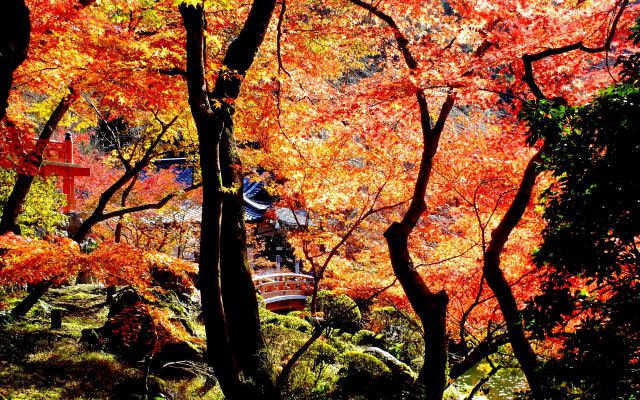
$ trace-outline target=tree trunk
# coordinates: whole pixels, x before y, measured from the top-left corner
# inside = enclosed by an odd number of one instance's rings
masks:
[[[225,396],[231,399],[242,398],[242,382],[239,369],[233,353],[228,333],[225,310],[223,304],[220,269],[220,235],[222,211],[222,200],[218,153],[219,143],[215,143],[211,140],[204,140],[203,136],[200,140],[201,153],[200,158],[203,184],[203,197],[200,248],[199,275],[198,283],[201,294],[202,308],[205,326],[207,343],[207,360],[213,367],[220,382]]]
[[[92,227],[100,221],[96,214],[95,209],[91,216],[90,216],[82,222],[73,236],[72,239],[78,243],[83,242],[91,230]],[[97,206],[100,207],[100,202]]]
[[[425,197],[433,162],[446,119],[454,103],[454,98],[448,95],[442,107],[437,121],[434,126],[431,125],[426,95],[419,90],[416,95],[420,111],[423,137],[423,149],[416,184],[410,205],[401,222],[395,222],[385,231],[384,236],[387,242],[392,267],[412,307],[422,322],[425,333],[424,338],[425,344],[424,363],[418,379],[425,392],[425,399],[441,400],[447,383],[448,339],[446,329],[446,321],[448,297],[445,291],[435,292],[431,291],[415,268],[408,249],[408,238],[422,215],[426,210]]]
[[[19,303],[11,310],[11,315],[14,317],[24,317],[27,313],[38,301],[47,291],[54,283],[51,281],[44,281],[35,285],[32,291]]]
[[[219,144],[222,127],[220,122],[213,113],[207,97],[207,85],[205,75],[206,44],[204,35],[205,19],[202,6],[188,6],[184,4],[179,7],[187,34],[186,50],[187,54],[187,69],[186,73],[189,95],[189,102],[199,138],[200,161],[203,184],[203,196],[198,286],[201,292],[202,312],[206,334],[207,349],[206,360],[213,367],[225,396],[231,399],[241,399],[242,382],[232,353],[227,330],[221,290],[220,271],[220,230],[222,207],[222,202],[219,157]]]
[[[426,96],[422,90],[418,89],[416,95],[419,108],[423,138],[423,149],[416,183],[410,205],[401,222],[394,222],[384,233],[388,246],[392,267],[411,305],[423,324],[425,345],[424,364],[418,379],[424,387],[426,398],[432,400],[441,400],[447,383],[448,340],[446,330],[446,318],[448,299],[446,292],[442,291],[435,293],[430,290],[414,266],[408,250],[408,239],[419,219],[426,210],[425,196],[432,169],[433,159],[437,150],[446,119],[454,104],[454,96],[448,95],[441,109],[437,122],[432,127]],[[361,0],[348,0],[352,3],[370,12],[386,24],[393,32],[397,47],[412,75],[419,69],[418,61],[413,55],[409,46],[409,41],[392,17],[376,7],[378,6]]]
[[[528,163],[516,195],[510,206],[498,225],[491,233],[491,240],[485,252],[483,269],[487,283],[497,299],[506,324],[510,343],[517,359],[534,395],[539,393],[542,384],[538,370],[540,366],[535,354],[525,333],[522,318],[514,295],[500,267],[500,257],[510,234],[522,217],[531,198],[533,188],[538,174],[537,164],[541,160],[545,147],[543,146]]]
[[[65,96],[60,102],[41,131],[37,142],[33,150],[24,160],[21,167],[24,171],[19,171],[16,182],[12,191],[3,207],[3,212],[0,222],[0,235],[10,232],[21,234],[17,221],[21,212],[34,179],[42,164],[44,152],[53,133],[61,120],[68,110],[70,106],[77,96],[75,91],[71,89],[70,93]]]
[[[26,59],[28,48],[31,28],[29,16],[29,10],[23,0],[4,0],[0,10],[0,120],[4,119],[8,105],[8,99],[13,79],[13,73],[22,62]]]
[[[401,223],[396,222],[391,225],[384,234],[388,247],[394,273],[401,284],[412,307],[420,319],[424,329],[424,341],[425,345],[424,362],[418,378],[418,383],[422,385],[427,399],[441,400],[447,383],[448,339],[446,331],[446,318],[448,299],[446,292],[442,291],[434,293],[430,290],[414,266],[408,251],[408,245],[407,241],[410,233]]]
[[[262,42],[275,6],[275,0],[254,1],[242,31],[230,45],[223,61],[224,70],[219,73],[213,91],[209,92],[205,76],[206,46],[204,34],[205,16],[201,5],[193,6],[181,5],[180,9],[187,34],[187,77],[189,101],[200,141],[200,158],[203,180],[203,209],[199,268],[200,272],[199,287],[202,293],[203,313],[207,335],[208,350],[217,349],[224,352],[218,356],[209,355],[209,360],[220,380],[224,395],[229,398],[278,398],[272,368],[264,353],[264,344],[260,330],[257,301],[247,262],[242,193],[242,172],[233,134],[233,115],[235,110],[231,101],[239,96],[241,84],[245,73],[249,69]],[[223,181],[228,185],[223,196]]]
[[[123,192],[121,196],[120,207],[125,208],[128,198],[132,191],[135,185],[137,177],[139,176],[135,176]],[[122,238],[122,231],[124,223],[123,220],[123,215],[118,218],[114,232],[114,243],[120,243]]]
[[[256,396],[265,399],[277,397],[273,366],[267,354],[260,326],[257,297],[247,258],[245,225],[244,220],[243,181],[242,166],[229,120],[224,129],[220,146],[221,172],[223,185],[234,190],[224,194],[221,228],[223,234],[221,238],[221,273],[222,293],[230,341],[239,367],[242,371],[246,380],[252,380],[258,383]]]

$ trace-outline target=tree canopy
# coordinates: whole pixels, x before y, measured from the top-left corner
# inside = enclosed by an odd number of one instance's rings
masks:
[[[143,377],[146,397],[150,378],[175,345],[189,355],[189,370],[205,380],[203,394],[215,384],[228,399],[317,397],[446,398],[478,369],[484,373],[463,395],[473,399],[505,370],[521,370],[524,395],[533,398],[632,398],[637,391],[638,333],[638,242],[640,221],[638,161],[639,2],[626,0],[435,1],[287,0],[114,0],[110,1],[14,0],[0,6],[5,23],[0,30],[0,263],[1,304],[19,324],[38,305],[90,276],[106,288],[107,323],[100,330],[83,334],[92,345],[116,351],[141,347],[128,356],[144,359]],[[74,139],[74,166],[89,167],[91,176],[75,178],[72,214],[62,215],[64,178],[42,177],[44,166],[51,165],[50,144],[65,137]],[[296,314],[272,316],[270,290],[297,293]],[[245,196],[244,186],[258,183],[264,192],[257,198]],[[376,390],[360,391],[369,376]],[[294,279],[282,272],[288,268],[304,274]],[[245,204],[261,214],[248,219]]]

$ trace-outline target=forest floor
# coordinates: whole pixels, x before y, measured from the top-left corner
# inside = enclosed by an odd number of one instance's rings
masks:
[[[10,322],[0,327],[0,399],[45,399],[49,400],[62,399],[144,399],[145,386],[142,362],[137,365],[119,360],[115,355],[92,349],[80,342],[82,329],[102,327],[107,319],[108,307],[105,303],[105,288],[95,285],[75,285],[49,291],[40,303],[22,320]],[[147,387],[162,386],[162,391],[171,393],[173,399],[220,399],[216,389],[206,390],[204,378],[189,378],[162,379],[152,376],[147,382]],[[50,312],[52,308],[63,309],[62,329],[50,329]],[[25,293],[16,293],[14,297],[4,298],[7,307],[22,297]],[[153,400],[168,398],[158,394]]]
[[[221,392],[201,375],[177,376],[163,368],[144,377],[145,363],[127,361],[116,355],[88,345],[81,340],[83,330],[99,328],[105,324],[109,311],[105,287],[96,285],[73,285],[50,290],[25,318],[18,320],[9,320],[6,313],[0,312],[0,400],[58,400],[103,399],[126,400],[190,400],[201,399],[205,400],[222,399]],[[354,360],[366,360],[366,369],[375,366],[385,368],[381,361],[370,355],[361,354],[371,344],[365,341],[378,338],[372,332],[366,331],[350,334],[335,331],[317,342],[298,365],[292,380],[294,391],[289,398],[317,398],[334,399],[335,389],[351,381],[341,376],[359,376],[356,371],[345,374],[343,369],[351,357],[358,356]],[[283,360],[307,340],[312,326],[306,321],[293,315],[280,315],[261,309],[264,337],[270,345],[270,357],[274,360]],[[519,371],[497,373],[489,384],[490,390],[473,398],[477,400],[505,400],[514,398],[514,389],[523,389],[524,380]],[[465,375],[446,398],[450,400],[465,398],[469,390],[485,375],[487,366],[479,365]],[[7,310],[24,297],[25,292],[3,293],[0,308]],[[204,338],[203,326],[194,317],[196,309],[183,313],[197,338]],[[51,329],[51,309],[63,309],[62,329]],[[177,299],[164,305],[171,307],[184,307]],[[331,388],[323,395],[317,390]],[[355,396],[360,399],[369,397]]]

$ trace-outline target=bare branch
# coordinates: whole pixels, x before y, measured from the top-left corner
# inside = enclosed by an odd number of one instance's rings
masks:
[[[611,27],[603,45],[596,47],[588,47],[581,41],[567,45],[555,48],[549,48],[540,52],[532,54],[524,54],[522,57],[525,73],[522,79],[529,87],[537,99],[545,99],[546,97],[536,82],[533,69],[533,63],[541,60],[545,58],[563,54],[573,51],[578,50],[591,54],[609,50],[616,31],[620,19],[624,11],[628,4],[629,0],[623,0],[615,6],[620,8],[614,18]]]
[[[282,49],[281,45],[282,33],[282,26],[284,18],[286,11],[286,0],[281,0],[281,8],[278,20],[277,27],[277,32],[276,43],[277,51],[278,71],[284,72],[287,76],[291,77],[290,73],[285,69],[282,59]]]
[[[202,187],[202,183],[198,183],[190,186],[184,189],[179,192],[175,192],[167,195],[161,199],[156,202],[152,203],[125,208],[120,209],[112,212],[105,213],[101,216],[101,220],[105,220],[121,216],[132,213],[148,210],[155,209],[159,209],[166,205],[168,202],[179,195]]]

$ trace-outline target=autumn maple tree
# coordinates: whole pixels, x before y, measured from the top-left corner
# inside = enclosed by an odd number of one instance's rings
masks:
[[[421,60],[429,60],[427,54],[432,54],[440,60],[449,55],[446,71],[431,67],[434,63],[423,70],[415,68],[414,77],[399,84],[367,86],[367,74],[375,75],[381,71],[363,69],[362,76],[355,79],[354,87],[362,80],[362,92],[351,91],[348,84],[342,89],[355,99],[346,101],[346,109],[351,111],[350,116],[338,110],[333,112],[332,117],[344,119],[370,135],[378,129],[375,125],[390,116],[381,113],[381,105],[368,106],[365,118],[353,124],[353,110],[358,110],[366,96],[378,96],[387,99],[402,99],[411,94],[413,88],[441,86],[457,88],[461,104],[486,105],[497,109],[500,124],[516,124],[515,115],[519,100],[531,95],[538,95],[537,89],[528,90],[533,74],[531,66],[535,62],[538,80],[564,95],[572,84],[583,88],[590,84],[596,86],[606,78],[606,70],[579,75],[593,63],[592,55],[608,49],[614,35],[621,36],[616,27],[621,18],[628,20],[631,13],[625,13],[626,2],[599,5],[598,11],[579,5],[566,5],[571,11],[557,7],[543,19],[536,33],[518,22],[527,13],[522,10],[511,10],[501,14],[509,17],[501,19],[489,13],[484,6],[473,8],[462,3],[434,12],[446,16],[438,21],[443,38],[410,41],[405,38],[401,28],[415,31],[421,29],[413,25],[414,19],[423,23],[429,17],[418,9],[396,4],[395,9],[407,9],[410,16],[395,21],[391,15],[366,3],[359,4],[389,27],[400,46],[421,48]],[[494,212],[505,212],[503,219],[490,218],[491,224],[482,220],[482,252],[486,274],[479,280],[481,289],[486,278],[498,294],[504,307],[514,342],[521,340],[522,346],[516,345],[519,358],[529,374],[532,387],[537,383],[535,358],[522,330],[522,324],[511,286],[498,266],[506,242],[530,202],[532,189],[537,173],[536,167],[537,155],[527,165],[522,163],[522,170],[513,170],[516,176],[525,173],[521,185],[516,178],[514,184],[521,187],[519,191],[505,189],[496,192]],[[593,46],[583,44],[580,29],[568,32],[568,38],[554,30],[553,26],[565,26],[559,21],[565,18],[582,18],[588,16],[609,19],[612,26],[598,31],[601,42],[592,38]],[[575,60],[559,57],[553,59],[563,70],[570,64],[576,66],[576,79],[554,79],[553,68],[542,50],[539,55],[537,49],[544,48],[546,38],[554,44],[568,42],[567,51],[577,50],[590,55]],[[458,29],[444,25],[448,16],[454,17],[457,11],[469,22],[476,17],[483,28]],[[508,28],[519,39],[518,46],[504,45],[504,30]],[[528,12],[535,13],[544,10],[545,4],[527,4]],[[396,62],[402,61],[406,54],[400,51],[394,55]],[[298,152],[301,158],[310,158],[309,153],[302,153],[294,146],[292,150]],[[552,33],[545,38],[535,34],[541,31]],[[523,146],[523,139],[515,139],[514,146]],[[575,92],[566,96],[574,100],[578,97]],[[519,246],[525,253],[533,249]],[[384,5],[385,10],[394,10],[390,5]],[[376,119],[373,110],[380,114],[380,120]],[[331,129],[319,135],[331,135]],[[495,228],[493,239],[487,236]],[[560,51],[553,55],[560,56],[564,53]],[[512,203],[507,200],[514,195]],[[288,71],[296,71],[289,66]]]
[[[571,189],[561,175],[569,161],[562,134],[593,127],[582,125],[600,107],[634,97],[637,59],[624,39],[638,12],[638,3],[626,0],[588,1],[324,1],[153,1],[65,2],[58,0],[7,1],[0,41],[1,167],[17,171],[15,187],[4,204],[0,232],[16,232],[49,139],[71,130],[79,148],[78,161],[91,167],[92,177],[78,183],[78,213],[84,220],[68,233],[74,240],[29,241],[11,234],[3,236],[2,283],[35,284],[35,288],[13,313],[22,316],[48,288],[88,269],[109,286],[128,281],[145,294],[150,254],[136,247],[169,251],[188,227],[175,227],[175,239],[162,224],[202,187],[202,216],[199,235],[199,287],[207,338],[208,358],[227,398],[280,398],[287,390],[297,364],[329,332],[316,296],[323,286],[354,296],[357,304],[390,304],[422,334],[420,370],[412,390],[424,398],[441,399],[448,385],[484,359],[493,365],[485,381],[504,366],[492,362],[508,342],[535,398],[545,392],[544,361],[556,355],[544,347],[559,344],[549,340],[558,322],[574,339],[565,345],[579,347],[595,327],[629,299],[622,295],[610,297],[609,288],[620,294],[619,281],[577,281],[553,244],[554,234],[564,226]],[[294,219],[304,216],[287,235],[296,256],[316,278],[309,311],[313,329],[280,367],[268,358],[247,256],[242,187],[245,176],[262,173],[278,207],[289,209]],[[550,225],[543,233],[544,243],[533,264],[530,254],[540,244],[541,214],[534,204],[542,187],[551,184],[552,207],[544,214]],[[178,156],[194,169],[192,183],[179,183],[173,170],[154,167],[159,158]],[[568,284],[581,288],[552,319],[543,312],[545,302]],[[608,240],[605,228],[602,243],[626,243],[619,254],[632,259],[634,232]],[[585,107],[597,90],[610,85],[622,65],[627,86],[619,85]],[[569,330],[579,308],[597,313],[576,332]],[[102,242],[93,254],[81,253],[77,244],[90,237]],[[538,295],[528,311],[540,317],[525,324],[521,309],[533,295]],[[574,348],[561,361],[593,360]],[[626,273],[629,266],[616,260],[604,263]],[[590,160],[598,157],[576,148],[580,157]],[[177,271],[194,271],[176,260]],[[559,176],[542,175],[541,164]],[[616,274],[626,285],[630,274]],[[555,281],[545,268],[559,273]],[[619,118],[633,120],[631,112]]]

